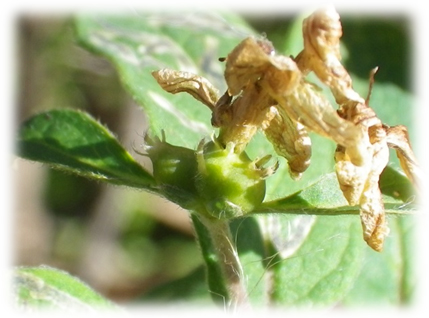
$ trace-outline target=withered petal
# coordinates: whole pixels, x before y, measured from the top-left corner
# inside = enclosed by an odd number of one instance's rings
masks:
[[[213,114],[213,118],[218,119],[219,123],[224,123],[219,132],[219,136],[218,140],[224,145],[232,142],[235,146],[235,151],[239,152],[243,151],[259,128],[264,127],[274,116],[272,105],[274,104],[274,100],[264,91],[259,87],[258,83],[254,83],[250,82],[240,95],[234,99],[228,107],[216,107]],[[219,119],[227,118],[227,120],[219,120]]]
[[[344,152],[339,152],[337,151],[335,155],[336,162],[335,169],[340,188],[342,191],[344,196],[350,205],[353,206],[358,205],[362,194],[369,171],[369,166],[357,166],[352,163],[348,160],[344,159],[345,155]]]
[[[367,191],[362,201],[361,206],[360,214],[363,231],[363,236],[368,245],[376,251],[381,251],[383,247],[385,238],[386,238],[390,231],[388,227],[383,204],[380,191],[378,188],[379,187],[370,189],[373,191]]]
[[[168,69],[163,69],[152,72],[152,75],[163,89],[168,92],[174,94],[182,92],[186,92],[213,110],[216,103],[219,98],[219,92],[208,80],[203,77],[187,72]]]
[[[406,127],[402,125],[390,127],[386,127],[387,138],[387,142],[389,147],[395,149],[398,158],[401,166],[407,176],[413,184],[415,186],[418,188],[422,185],[422,173],[418,164],[410,143],[409,138],[408,131]]]
[[[337,147],[335,158],[336,162],[336,172],[340,187],[345,197],[348,201],[350,205],[359,205],[361,220],[365,240],[374,250],[381,251],[384,239],[388,233],[388,229],[385,217],[384,205],[382,199],[379,187],[379,177],[389,161],[389,152],[386,139],[386,134],[381,126],[377,126],[372,129],[370,134],[374,136],[373,144],[368,148],[368,155],[372,159],[361,166],[355,166],[350,160],[345,148],[341,146]]]
[[[299,68],[304,74],[313,71],[320,80],[330,88],[338,104],[340,105],[350,100],[363,103],[364,101],[352,88],[352,83],[351,78],[347,71],[341,63],[340,46],[340,38],[342,35],[342,28],[339,15],[333,7],[329,7],[317,11],[303,21],[304,49],[295,59]]]
[[[228,87],[229,94],[234,96],[239,94],[249,82],[256,82],[264,73],[271,63],[270,60],[270,53],[267,53],[266,46],[273,46],[268,40],[262,40],[258,41],[252,37],[248,37],[238,44],[228,55],[226,59],[225,77]]]
[[[310,164],[311,150],[311,140],[305,127],[301,124],[291,119],[280,108],[275,116],[263,130],[267,138],[272,144],[277,154],[285,158],[288,162],[289,170],[290,174],[293,179],[299,179]]]
[[[276,100],[284,111],[291,119],[304,125],[307,129],[315,132],[336,142],[336,143],[348,148],[349,155],[353,163],[357,165],[361,165],[368,160],[366,151],[367,145],[367,141],[364,136],[365,130],[351,122],[340,117],[330,104],[328,100],[309,83],[303,81],[292,93],[282,95],[278,94],[274,94],[268,86],[267,89]]]

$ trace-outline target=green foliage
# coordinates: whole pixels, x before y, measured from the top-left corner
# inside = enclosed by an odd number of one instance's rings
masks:
[[[162,304],[166,302],[181,302],[185,300],[191,300],[206,305],[210,304],[210,297],[205,280],[206,273],[205,268],[199,267],[188,275],[184,277],[162,285],[152,290],[143,296],[142,300],[147,303],[154,304],[152,303]]]
[[[140,166],[122,147],[109,131],[86,113],[70,110],[53,110],[36,115],[24,123],[20,131],[18,143],[18,152],[22,157],[47,163],[54,167],[106,182],[115,184],[131,186],[138,188],[149,189],[153,183],[153,177]]]
[[[92,312],[98,309],[113,309],[117,307],[94,291],[89,287],[78,279],[63,271],[44,266],[39,267],[22,267],[15,269],[13,284],[17,298],[17,303],[18,307],[31,310],[35,308],[40,308],[59,309],[69,311],[75,311]]]
[[[207,207],[213,205],[213,196],[227,196],[231,189],[225,186],[225,178],[216,178],[223,175],[243,185],[243,162],[219,169],[225,162],[225,154],[219,158],[205,158],[212,180],[202,179],[196,149],[199,141],[211,135],[210,112],[206,107],[185,94],[171,95],[164,92],[151,76],[151,72],[165,67],[191,71],[206,77],[223,90],[222,74],[223,66],[216,58],[225,56],[243,37],[255,33],[235,15],[217,15],[205,13],[176,15],[172,13],[140,14],[133,16],[109,15],[78,15],[75,20],[76,35],[80,43],[92,51],[109,59],[116,66],[124,86],[149,116],[149,137],[155,140],[162,130],[167,138],[148,151],[154,165],[153,177],[135,162],[106,128],[85,113],[67,110],[54,110],[34,116],[22,125],[19,135],[19,152],[22,157],[47,163],[54,167],[77,173],[101,181],[153,191],[180,205],[194,211],[192,217],[207,268],[207,278],[211,295],[221,301],[226,300],[227,288],[223,281],[219,257],[207,230],[198,217],[198,201]],[[234,186],[231,202],[242,207],[248,215],[231,221],[232,236],[246,277],[248,294],[253,303],[295,306],[330,306],[340,302],[351,305],[377,298],[380,302],[397,304],[406,302],[411,298],[413,284],[412,265],[408,259],[411,244],[412,217],[404,215],[416,209],[412,204],[402,204],[412,198],[409,182],[396,170],[397,162],[387,168],[381,180],[387,211],[395,216],[389,218],[392,230],[383,254],[376,254],[363,243],[358,208],[346,205],[333,172],[333,153],[335,146],[331,141],[312,134],[313,148],[312,164],[301,180],[295,183],[288,175],[286,164],[282,158],[276,174],[267,179],[266,184],[259,184],[251,191]],[[411,123],[410,111],[404,112],[404,105],[412,105],[411,95],[390,84],[376,83],[370,104],[387,124]],[[248,162],[275,152],[262,135],[257,135],[247,148]],[[292,48],[299,47],[295,23],[284,46]],[[367,82],[356,78],[354,82],[360,92],[366,90]],[[192,289],[199,290],[199,280],[190,276],[185,282],[192,284]],[[169,290],[181,294],[177,281]],[[375,273],[383,273],[383,279],[375,278]],[[157,294],[165,299],[165,291]],[[266,191],[263,204],[261,194]],[[157,293],[153,293],[149,299],[153,300]],[[242,193],[248,196],[244,203]]]

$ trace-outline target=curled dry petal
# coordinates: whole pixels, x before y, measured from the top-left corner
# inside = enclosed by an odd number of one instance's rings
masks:
[[[381,173],[388,163],[389,157],[389,152],[386,140],[386,134],[381,125],[370,127],[369,134],[371,145],[368,149],[368,153],[372,160],[361,166],[357,166],[352,163],[346,152],[344,147],[338,146],[335,155],[336,165],[336,172],[340,187],[345,197],[348,201],[350,205],[359,205],[364,239],[374,250],[381,251],[385,237],[387,236],[389,232],[385,216],[384,207],[378,182]]]
[[[380,127],[374,127],[374,129],[370,129],[369,133],[372,144],[373,158],[369,174],[359,203],[361,208],[360,212],[365,241],[375,250],[380,251],[383,245],[384,239],[389,232],[385,218],[385,214],[384,207],[381,196],[381,192],[379,188],[379,178],[382,172],[387,165],[389,160],[389,151],[386,139],[386,132]]]
[[[421,176],[422,174],[418,165],[417,160],[411,147],[410,141],[409,140],[408,131],[406,127],[402,125],[391,127],[386,127],[387,137],[387,142],[390,148],[395,149],[402,168],[407,176],[410,180],[417,188],[421,186]]]
[[[308,129],[333,140],[337,143],[351,149],[358,148],[350,154],[353,162],[359,165],[364,159],[361,158],[366,154],[360,149],[363,136],[363,130],[354,124],[340,117],[332,107],[328,100],[320,93],[308,82],[302,81],[301,85],[294,91],[289,94],[271,94],[289,117],[302,124]],[[268,86],[267,90],[271,91]]]
[[[272,144],[277,154],[287,159],[290,174],[293,179],[299,179],[304,171],[307,169],[310,163],[311,151],[311,140],[306,129],[305,129],[303,125],[293,120],[289,116],[279,113],[275,108],[275,116],[264,129],[264,132],[267,138]],[[278,110],[282,113],[282,108]]]
[[[363,236],[368,245],[376,251],[382,251],[385,238],[386,238],[389,232],[380,190],[378,186],[371,187],[363,193],[361,204],[360,217],[363,230]]]
[[[385,137],[385,133],[379,120],[373,117],[374,113],[368,106],[361,104],[357,104],[354,108],[348,107],[339,109],[338,114],[349,122],[355,124],[357,128],[360,128],[363,134],[359,142],[364,149],[365,159],[362,164],[358,165],[353,162],[352,157],[353,152],[350,148],[338,145],[335,153],[336,171],[340,186],[343,193],[350,205],[358,205],[369,175],[376,166],[375,159],[376,147],[382,147],[378,144],[386,144]],[[367,127],[371,124],[373,126]],[[384,168],[383,166],[380,173]]]
[[[342,29],[339,15],[332,6],[326,9],[318,10],[303,21],[304,50],[297,56],[296,61],[301,71],[305,73],[313,71],[323,83],[329,86],[336,100],[339,105],[351,100],[363,103],[364,101],[352,88],[352,83],[351,78],[347,71],[341,63],[340,46],[340,38],[342,35]]]
[[[242,41],[226,58],[225,79],[228,86],[228,91],[231,96],[238,95],[249,83],[253,83],[259,81],[268,81],[272,86],[276,86],[278,90],[289,92],[296,88],[299,83],[301,75],[295,63],[290,58],[281,56],[274,56],[274,50],[270,42],[266,40],[259,40],[249,37]],[[276,69],[275,73],[269,72],[272,68]]]
[[[207,106],[208,106],[212,111],[219,97],[219,92],[208,80],[200,76],[187,72],[168,69],[164,69],[152,72],[153,76],[164,90],[173,94],[181,92],[186,92],[190,94],[195,98]]]
[[[359,204],[360,200],[367,177],[369,173],[369,165],[357,166],[352,163],[349,158],[346,154],[346,147],[338,146],[335,153],[336,169],[337,178],[339,182],[339,184],[344,196],[350,205],[354,206]]]
[[[262,75],[270,64],[269,55],[273,49],[271,45],[268,41],[262,42],[258,42],[255,38],[249,37],[244,40],[231,51],[226,58],[225,79],[227,83],[229,95],[233,96],[238,95],[249,82],[256,82]]]
[[[221,127],[218,138],[219,142],[225,146],[229,143],[234,143],[234,152],[242,152],[259,128],[267,125],[275,115],[275,111],[271,106],[275,103],[268,94],[259,87],[258,83],[249,83],[244,91],[228,105],[217,105],[213,113],[213,118],[222,118]]]

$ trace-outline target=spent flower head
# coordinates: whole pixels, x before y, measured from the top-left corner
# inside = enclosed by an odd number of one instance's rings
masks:
[[[250,37],[245,39],[234,48],[225,59],[226,65],[224,74],[228,89],[221,97],[207,79],[191,73],[165,69],[153,72],[153,76],[164,89],[170,93],[187,92],[210,108],[212,112],[212,125],[219,128],[218,143],[238,154],[243,151],[258,129],[262,130],[278,154],[287,159],[291,178],[299,179],[310,164],[311,142],[307,131],[311,131],[333,140],[337,145],[335,156],[337,177],[342,191],[349,204],[359,206],[364,239],[376,251],[382,251],[384,239],[389,233],[378,180],[389,159],[389,147],[395,149],[405,173],[414,184],[418,183],[419,169],[409,141],[406,126],[390,127],[382,123],[366,100],[353,90],[351,77],[341,63],[339,46],[342,29],[339,16],[333,7],[329,7],[315,12],[303,21],[304,49],[294,58],[277,54],[269,40]],[[338,107],[337,111],[322,92],[305,78],[311,71],[331,90]]]

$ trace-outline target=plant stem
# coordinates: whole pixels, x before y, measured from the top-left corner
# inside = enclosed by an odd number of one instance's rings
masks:
[[[200,214],[197,218],[205,228],[211,244],[212,255],[208,252],[202,241],[201,233],[199,233],[200,244],[208,267],[209,282],[210,288],[214,292],[211,282],[219,285],[219,280],[223,280],[223,286],[214,288],[224,291],[217,293],[222,293],[228,308],[233,311],[239,309],[250,307],[247,295],[242,267],[240,262],[235,244],[231,234],[228,220],[211,219],[201,215]],[[209,264],[215,256],[217,270],[213,268],[213,264]],[[209,277],[214,274],[221,275],[221,277]]]

